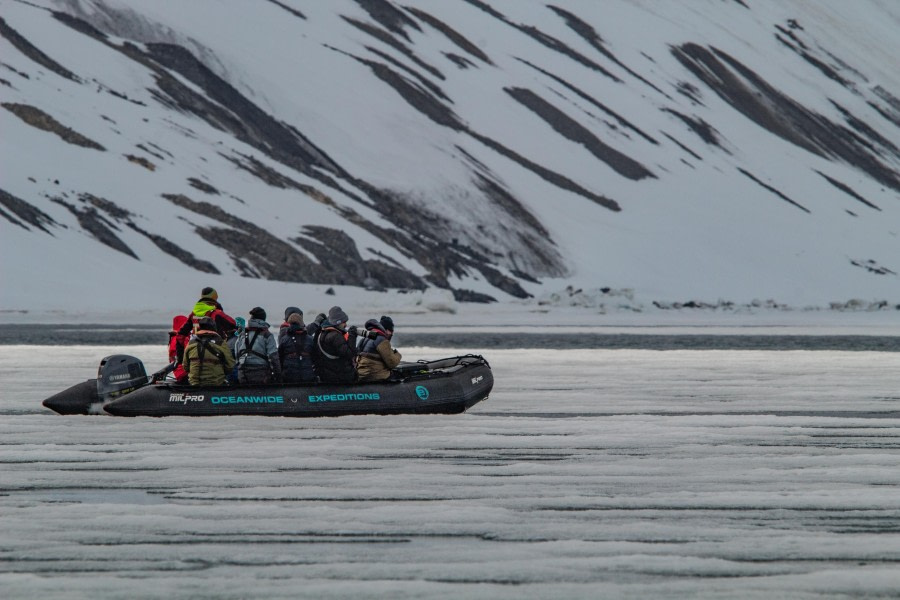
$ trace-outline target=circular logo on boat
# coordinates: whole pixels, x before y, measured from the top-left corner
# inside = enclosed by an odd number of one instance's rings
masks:
[[[422,400],[427,400],[429,396],[429,392],[427,388],[423,386],[419,385],[415,390],[418,397]]]

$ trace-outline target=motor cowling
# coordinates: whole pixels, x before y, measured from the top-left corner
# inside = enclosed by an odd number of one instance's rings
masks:
[[[135,390],[147,384],[149,380],[144,366],[141,360],[129,355],[112,355],[103,358],[98,369],[97,390],[100,402],[104,402]]]

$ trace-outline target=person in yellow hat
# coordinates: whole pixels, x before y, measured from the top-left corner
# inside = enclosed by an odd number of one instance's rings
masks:
[[[226,314],[218,300],[218,293],[213,287],[204,287],[201,292],[201,297],[195,304],[188,318],[187,322],[178,333],[184,335],[197,332],[199,328],[199,320],[204,317],[212,318],[216,330],[223,339],[228,339],[237,328],[234,318]]]

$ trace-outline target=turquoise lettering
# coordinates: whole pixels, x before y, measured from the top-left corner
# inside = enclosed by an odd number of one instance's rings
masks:
[[[380,393],[359,393],[357,394],[341,394],[319,395],[312,395],[308,396],[308,402],[312,403],[325,402],[359,401],[362,400],[380,400]]]
[[[246,403],[251,404],[274,403],[284,403],[284,399],[283,396],[212,396],[210,401],[214,404],[239,404]]]

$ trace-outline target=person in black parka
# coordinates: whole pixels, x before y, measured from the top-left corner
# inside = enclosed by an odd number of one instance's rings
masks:
[[[322,323],[322,327],[315,335],[313,347],[313,360],[316,373],[320,381],[327,383],[336,383],[343,384],[354,383],[357,378],[356,365],[357,349],[357,336],[355,326],[347,329],[348,315],[338,306],[334,306],[329,310],[326,321]]]
[[[296,307],[288,307],[285,312],[285,321],[280,328],[278,346],[279,357],[281,362],[283,382],[288,383],[310,382],[315,380],[315,373],[312,360],[313,336],[304,323],[302,310]]]

